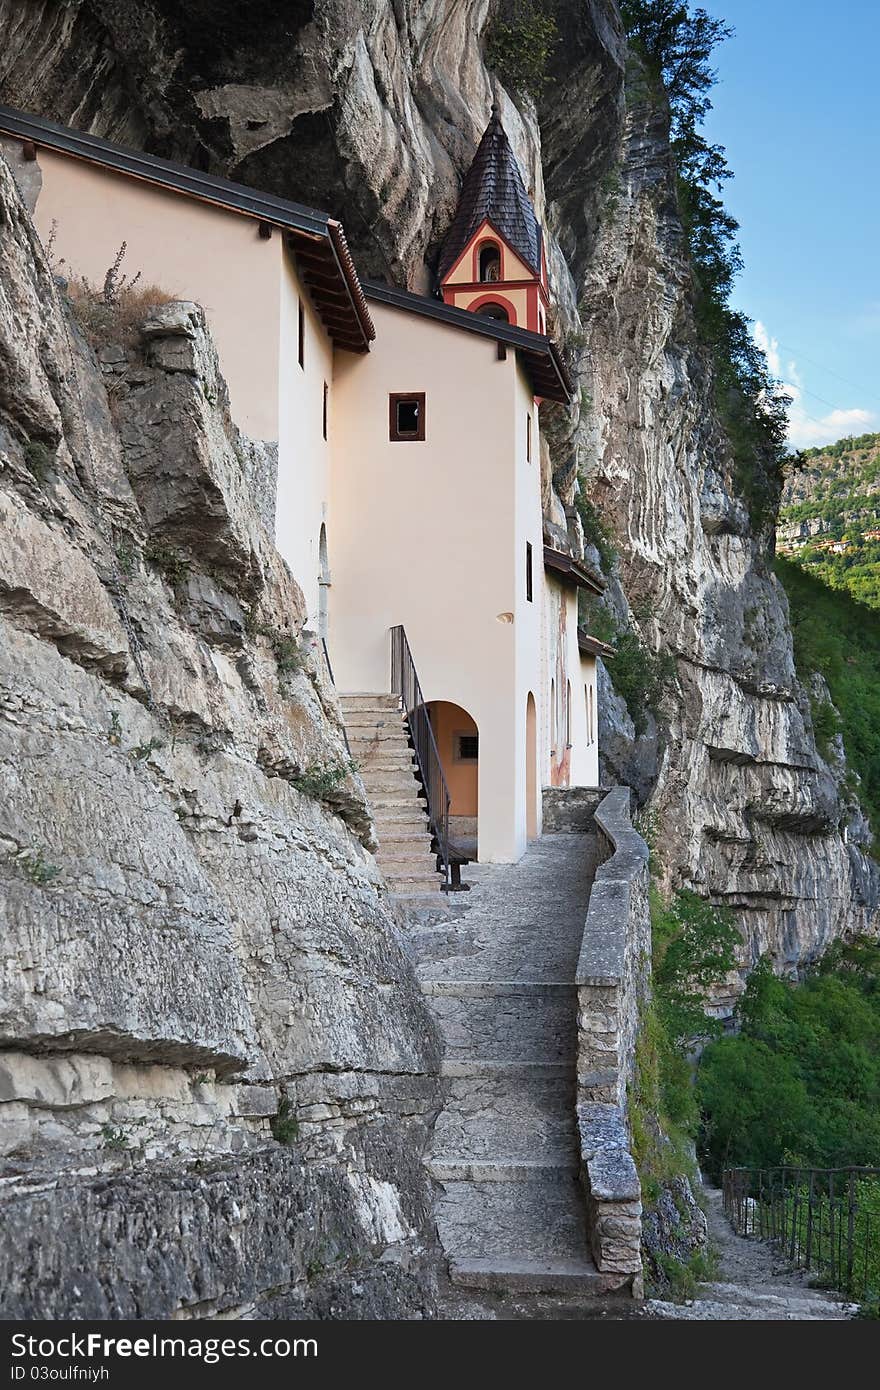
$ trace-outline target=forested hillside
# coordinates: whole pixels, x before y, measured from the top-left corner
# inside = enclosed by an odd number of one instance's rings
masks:
[[[789,466],[777,530],[778,550],[808,568],[830,586],[845,590],[861,602],[880,609],[880,434],[866,434],[855,438],[849,437],[824,448],[805,451]]]

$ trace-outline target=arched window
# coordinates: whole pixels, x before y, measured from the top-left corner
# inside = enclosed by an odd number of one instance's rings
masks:
[[[481,283],[496,282],[501,279],[501,257],[500,248],[494,243],[487,243],[480,248],[478,264],[478,278]]]
[[[572,704],[572,695],[571,682],[567,680],[566,694],[565,717],[565,739],[566,747],[570,748],[572,743],[571,734]]]
[[[318,593],[319,598],[318,621],[319,636],[326,642],[328,637],[329,627],[329,617],[328,590],[330,586],[330,577],[326,527],[322,522],[320,529],[319,538],[319,562]]]
[[[556,749],[557,735],[557,731],[555,681],[551,679],[550,694],[550,735],[551,753],[555,753]]]
[[[493,319],[499,321],[509,323],[510,319],[507,310],[500,304],[490,302],[483,305],[476,311],[478,315]]]

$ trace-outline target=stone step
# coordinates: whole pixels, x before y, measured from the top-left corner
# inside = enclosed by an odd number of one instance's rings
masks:
[[[406,725],[403,721],[403,714],[397,714],[391,710],[383,714],[376,714],[364,709],[358,709],[345,716],[345,726],[349,731],[349,737],[362,738],[374,738],[383,732],[397,736],[406,734]]]
[[[406,772],[414,778],[416,774],[417,765],[411,749],[400,751],[385,751],[385,745],[381,744],[378,751],[371,751],[365,758],[361,769],[364,774],[383,771]]]
[[[430,876],[418,876],[397,878],[385,877],[388,885],[395,897],[421,897],[438,895],[441,891],[441,879],[438,875]]]
[[[360,768],[363,781],[370,797],[397,792],[403,795],[409,794],[415,798],[420,794],[420,785],[415,778],[411,769],[399,770],[376,769],[368,765]]]
[[[466,979],[446,980],[426,980],[421,982],[421,988],[424,995],[483,999],[518,994],[529,996],[538,995],[564,995],[572,1000],[576,1000],[576,987],[568,980],[492,980]]]
[[[390,792],[381,792],[370,798],[371,806],[383,814],[376,819],[383,819],[386,812],[406,811],[410,815],[417,814],[423,801],[417,785],[413,782],[413,791],[408,795]],[[396,815],[391,818],[397,819]]]
[[[379,852],[377,859],[379,866],[386,878],[400,878],[414,875],[421,876],[437,873],[436,858],[425,846],[421,852],[399,855],[390,855]]]
[[[446,1104],[435,1125],[430,1157],[432,1162],[480,1160],[498,1162],[538,1161],[563,1166],[573,1172],[577,1162],[577,1140],[573,1075],[537,1074],[526,1067],[473,1075],[450,1074],[449,1064],[444,1064],[443,1075],[448,1077]]]
[[[441,1241],[451,1261],[460,1267],[464,1261],[491,1260],[496,1269],[508,1268],[520,1262],[537,1263],[549,1268],[558,1262],[574,1262],[585,1273],[591,1264],[587,1241],[585,1211],[579,1186],[574,1177],[565,1172],[558,1176],[539,1176],[526,1181],[498,1182],[446,1181],[435,1207]]]
[[[353,692],[339,695],[339,703],[345,713],[361,710],[388,712],[400,710],[400,698],[397,694]]]
[[[449,994],[435,997],[432,1011],[441,1027],[445,1042],[446,1060],[506,1058],[511,1061],[551,1062],[570,1063],[575,1056],[577,1041],[577,1012],[574,991],[507,993],[495,992],[487,998]]]
[[[379,836],[377,824],[377,833],[379,840],[380,852],[384,850],[392,854],[400,849],[412,847],[425,846],[428,842],[428,834],[424,825],[419,829],[398,828],[392,821],[391,828],[384,829]]]
[[[548,1160],[498,1160],[446,1159],[438,1158],[429,1160],[427,1166],[432,1176],[440,1182],[466,1181],[477,1182],[522,1182],[538,1177],[577,1177],[577,1162],[570,1159]]]
[[[586,1255],[581,1258],[536,1260],[514,1257],[476,1257],[450,1260],[449,1274],[450,1282],[462,1288],[491,1291],[496,1294],[517,1293],[600,1296],[606,1293],[618,1283],[599,1273],[590,1258]]]

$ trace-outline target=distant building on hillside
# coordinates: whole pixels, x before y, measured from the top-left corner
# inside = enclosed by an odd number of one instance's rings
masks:
[[[247,435],[277,444],[276,544],[303,589],[312,625],[327,644],[351,739],[377,818],[381,860],[396,891],[413,897],[438,886],[425,828],[446,874],[458,859],[514,861],[542,828],[542,786],[598,786],[597,660],[614,652],[578,626],[578,593],[601,594],[604,581],[544,531],[541,505],[540,402],[568,402],[572,384],[546,329],[550,301],[543,233],[496,109],[478,148],[440,259],[441,299],[359,280],[340,224],[326,214],[0,107],[0,142],[32,207],[37,228],[70,270],[99,285],[124,241],[129,265],[169,294],[203,304],[216,341],[236,423]]]

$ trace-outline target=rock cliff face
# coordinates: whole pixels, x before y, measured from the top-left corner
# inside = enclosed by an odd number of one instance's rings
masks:
[[[619,551],[610,597],[620,615],[634,614],[649,645],[673,652],[678,677],[669,684],[669,734],[636,736],[623,705],[605,685],[603,741],[609,777],[622,775],[650,799],[665,876],[737,908],[744,928],[744,964],[769,948],[780,965],[802,964],[835,934],[873,924],[880,892],[877,869],[858,848],[859,819],[840,791],[840,773],[817,755],[806,695],[795,680],[785,598],[731,483],[730,453],[713,411],[711,369],[696,337],[689,305],[689,277],[663,117],[627,85],[625,49],[615,0],[568,0],[558,8],[561,39],[540,109],[504,91],[482,61],[481,37],[497,6],[485,0],[427,0],[387,4],[324,0],[290,6],[232,4],[118,0],[0,0],[0,96],[8,102],[328,208],[344,218],[361,270],[425,289],[459,186],[494,96],[550,235],[550,264],[560,323],[576,346],[582,394],[572,418],[547,422],[552,451],[544,460],[547,525],[577,545],[581,534],[573,506],[578,464]],[[138,680],[154,682],[154,700],[193,728],[212,724],[213,699],[236,712],[260,691],[267,704],[259,738],[245,715],[248,777],[302,766],[288,751],[260,668],[270,661],[265,647],[248,641],[244,658],[221,657],[220,691],[187,673],[201,670],[190,624],[209,624],[221,651],[248,591],[215,598],[217,581],[253,552],[237,523],[220,519],[212,559],[184,584],[187,622],[181,625],[157,575],[138,566],[130,621],[175,651],[168,661],[142,654],[140,675],[126,654],[128,634],[99,580],[89,606],[74,605],[84,631],[56,630],[52,649],[79,680],[111,680],[136,698]],[[175,833],[200,846],[199,873],[227,873],[235,831],[224,825],[240,795],[237,731],[223,745],[236,770],[182,807]],[[200,1023],[199,1044],[228,1071],[251,1050],[254,1035],[269,1054],[290,1035],[264,970],[253,968],[253,989],[265,991],[273,1044],[230,993]],[[137,399],[171,377],[160,362],[122,368],[118,421],[131,450],[149,419]],[[109,516],[162,513],[162,498],[149,492],[151,471],[129,458],[130,483],[106,462]],[[123,762],[113,746],[101,750],[134,786],[195,785],[199,751],[178,741],[174,757],[191,759],[192,773],[161,772],[169,753]],[[229,967],[229,953],[213,952],[218,910],[189,889],[199,903],[199,947],[218,972]],[[142,696],[122,720],[128,743],[148,743],[152,729]],[[173,545],[186,543],[188,521],[158,516]],[[35,1028],[51,1033],[51,995]],[[312,683],[315,716],[333,722]],[[326,814],[311,808],[319,835],[329,834]],[[24,598],[18,613],[42,612],[39,600]],[[152,821],[135,832],[145,853]],[[143,1026],[134,1016],[118,1023],[122,1032]],[[336,847],[306,864],[335,862]],[[265,786],[294,796],[278,776]],[[406,1028],[389,1052],[405,1054]],[[333,1016],[316,988],[314,1008]],[[56,439],[40,424],[33,438]],[[22,411],[31,397],[13,392]],[[363,1045],[377,1047],[367,1025]]]
[[[304,629],[303,596],[274,549],[252,499],[272,461],[236,432],[201,309],[191,304],[159,305],[135,331],[108,336],[96,359],[63,304],[6,166],[0,163],[0,905],[0,1122],[4,1173],[0,1250],[1,1316],[149,1316],[250,1309],[265,1315],[407,1316],[431,1310],[430,1201],[419,1157],[436,1102],[438,1047],[369,849],[372,831],[360,780],[347,758],[340,718],[318,646]]]

